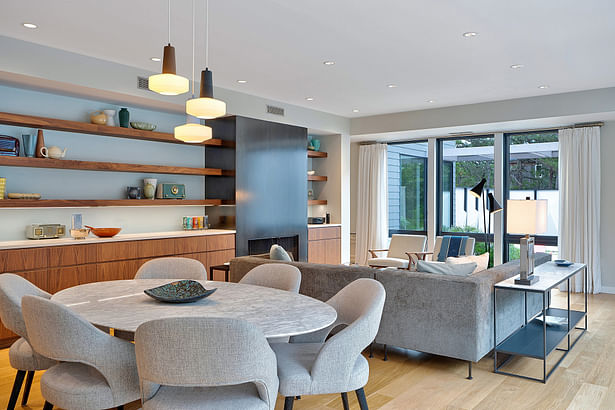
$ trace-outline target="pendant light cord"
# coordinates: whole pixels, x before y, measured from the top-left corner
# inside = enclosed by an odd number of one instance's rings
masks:
[[[208,67],[208,61],[209,49],[208,45],[209,41],[209,26],[208,22],[209,16],[209,9],[208,11],[209,0],[206,0],[206,17],[205,21],[206,27],[206,35],[205,56],[205,64],[207,69]]]
[[[192,55],[192,96],[194,99],[195,93],[195,17],[195,0],[192,0]]]
[[[171,4],[170,0],[168,0],[168,44],[172,43],[171,42]]]

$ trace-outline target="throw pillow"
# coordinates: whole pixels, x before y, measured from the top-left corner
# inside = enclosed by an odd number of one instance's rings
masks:
[[[284,248],[279,245],[275,244],[271,246],[270,251],[270,259],[272,260],[276,260],[288,262],[292,262],[292,260],[289,255]]]
[[[484,254],[480,255],[473,255],[457,257],[449,257],[446,259],[446,263],[451,264],[464,264],[474,262],[477,264],[476,268],[473,273],[481,272],[487,269],[489,260],[489,254],[485,252]]]
[[[477,265],[475,262],[468,263],[462,264],[450,264],[443,262],[417,261],[417,271],[420,272],[432,273],[448,275],[461,276],[467,276],[471,274],[475,269]]]

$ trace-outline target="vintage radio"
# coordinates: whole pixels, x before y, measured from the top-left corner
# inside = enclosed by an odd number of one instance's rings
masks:
[[[4,135],[0,135],[0,155],[5,156],[19,156],[19,140],[16,138]]]
[[[184,184],[160,183],[157,188],[156,198],[161,199],[183,199],[186,197],[185,186]]]
[[[29,239],[48,239],[59,238],[65,236],[66,230],[65,225],[57,224],[33,224],[26,227],[26,237]]]

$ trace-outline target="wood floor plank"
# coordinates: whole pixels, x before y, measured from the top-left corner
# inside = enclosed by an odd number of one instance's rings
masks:
[[[592,408],[599,408],[608,391],[607,387],[587,383],[583,383],[573,400],[567,408],[567,410],[583,410],[589,408],[590,403]]]

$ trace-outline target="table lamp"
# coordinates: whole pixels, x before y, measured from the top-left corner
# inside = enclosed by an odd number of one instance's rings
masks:
[[[526,235],[520,239],[520,278],[515,280],[515,284],[528,286],[537,282],[539,278],[533,275],[535,262],[534,255],[534,238],[529,235],[545,233],[547,226],[547,200],[530,200],[529,197],[524,200],[507,200],[507,230],[509,234],[521,234]]]

